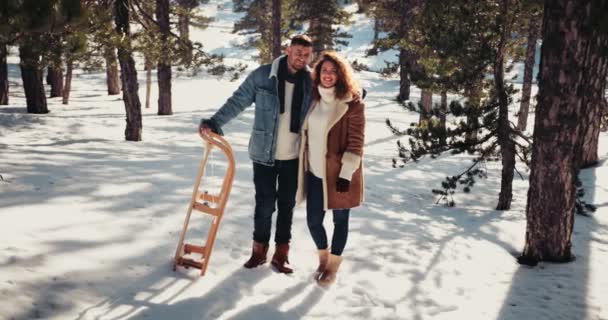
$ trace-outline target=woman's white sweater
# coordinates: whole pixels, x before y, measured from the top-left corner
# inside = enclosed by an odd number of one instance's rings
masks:
[[[327,136],[327,132],[330,120],[336,111],[336,101],[334,88],[326,88],[319,86],[318,88],[321,98],[310,114],[308,121],[308,158],[310,171],[316,176],[323,179],[325,178],[325,158],[327,150],[326,142]]]

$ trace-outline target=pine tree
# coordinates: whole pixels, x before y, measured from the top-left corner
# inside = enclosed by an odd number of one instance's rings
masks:
[[[524,6],[523,11],[528,13],[526,18],[528,25],[528,39],[526,47],[524,75],[520,108],[518,114],[518,122],[517,129],[521,131],[525,130],[527,126],[531,92],[536,49],[540,28],[540,24],[542,20],[542,3],[537,0],[532,0],[528,1],[524,1]]]
[[[19,47],[20,64],[21,74],[26,100],[27,112],[43,114],[49,112],[45,95],[43,82],[41,60],[40,60],[42,48],[40,47],[41,39],[39,34],[33,34],[31,35],[23,36],[20,40],[21,43]]]
[[[281,19],[281,0],[272,0],[272,59],[275,59],[281,55],[282,49],[281,44],[282,40]]]
[[[48,64],[46,80],[51,87],[49,98],[57,97],[61,97],[63,94],[63,90],[64,86],[63,79],[62,58],[63,50],[62,34],[54,34],[46,37],[49,48],[48,49],[46,57],[43,57],[44,64]]]
[[[8,46],[14,42],[16,34],[17,34],[15,17],[18,10],[18,4],[16,0],[0,1],[0,105],[7,105],[9,101],[8,96],[9,92],[8,71],[7,59],[8,51]]]
[[[92,56],[99,56],[105,65],[106,79],[106,83],[108,95],[116,95],[121,93],[120,84],[120,77],[118,67],[117,47],[120,43],[120,38],[115,28],[113,10],[109,9],[110,2],[104,0],[95,2],[88,6],[89,14],[87,15],[89,27],[87,31],[91,36],[91,48],[93,51]]]
[[[9,100],[8,97],[9,92],[8,71],[7,60],[8,50],[6,45],[2,43],[0,46],[0,105],[8,105]]]
[[[600,105],[603,98],[608,74],[608,25],[603,14],[608,11],[608,0],[590,1],[558,0],[546,2],[544,9],[542,49],[539,82],[538,104],[536,110],[530,181],[526,211],[527,224],[526,231],[526,242],[522,255],[518,260],[522,264],[534,265],[540,261],[568,262],[572,260],[572,236],[576,195],[576,182],[580,166],[582,147],[589,124],[589,119],[584,117]]]
[[[348,39],[353,36],[343,30],[338,26],[349,24],[350,14],[340,7],[339,1],[335,0],[310,0],[308,1],[296,1],[292,3],[292,11],[295,20],[301,23],[308,21],[309,25],[307,33],[313,40],[313,49],[316,56],[323,50],[333,50],[339,45],[348,45]]]
[[[418,67],[412,78],[419,87],[441,92],[450,91],[464,94],[469,97],[463,106],[458,103],[451,103],[449,110],[455,117],[466,117],[468,122],[460,121],[455,128],[445,128],[442,120],[446,112],[445,103],[430,110],[408,103],[406,108],[428,115],[406,132],[393,127],[387,118],[387,123],[393,132],[400,135],[411,134],[409,147],[398,143],[399,156],[404,163],[411,160],[416,160],[425,155],[435,156],[444,152],[477,154],[473,164],[461,174],[445,179],[442,190],[436,190],[449,204],[453,204],[451,197],[459,182],[469,191],[476,177],[486,175],[478,166],[488,160],[502,159],[503,165],[501,188],[497,209],[508,209],[511,201],[511,186],[516,155],[526,162],[528,146],[524,141],[530,139],[512,129],[508,116],[508,106],[511,101],[512,86],[504,84],[504,60],[513,55],[521,39],[511,37],[518,12],[517,1],[480,1],[473,4],[463,1],[448,4],[442,1],[429,0],[425,2],[413,28],[406,39],[407,48],[418,55]],[[484,94],[484,77],[491,69],[494,74],[494,82],[490,91]],[[495,10],[498,4],[502,4],[502,10]]]
[[[183,65],[187,67],[187,68],[191,66],[193,57],[193,50],[194,46],[192,41],[190,40],[189,29],[191,24],[202,29],[206,28],[212,19],[196,13],[196,9],[199,5],[204,4],[209,2],[209,0],[176,0],[177,6],[172,7],[172,13],[173,11],[177,14],[179,37],[184,40]]]
[[[394,49],[398,51],[400,84],[397,100],[403,102],[410,99],[410,89],[412,73],[420,70],[417,64],[417,55],[408,49],[408,43],[407,39],[411,37],[410,31],[414,26],[417,14],[421,9],[424,0],[381,0],[377,1],[369,1],[368,5],[372,8],[368,8],[378,23],[377,27],[387,34],[383,37],[375,40],[372,49],[367,53],[373,55],[379,52]]]
[[[581,153],[580,168],[588,168],[596,165],[599,161],[598,149],[599,145],[599,135],[601,130],[602,118],[603,115],[606,111],[607,106],[605,98],[600,97],[598,100],[589,102],[589,112],[583,115],[582,121],[586,124],[582,137],[583,141]]]
[[[270,63],[277,53],[277,44],[279,47],[279,56],[280,54],[280,45],[284,40],[289,38],[293,31],[300,28],[301,24],[295,21],[292,12],[293,8],[290,5],[290,1],[284,1],[276,8],[276,0],[233,0],[235,13],[246,13],[241,19],[236,22],[232,32],[247,36],[247,42],[240,47],[245,48],[256,48],[259,52],[258,60],[262,63]],[[275,12],[278,8],[279,17],[278,22]],[[280,38],[276,37],[279,30]],[[274,13],[269,15],[270,12]]]
[[[64,55],[66,70],[64,85],[65,85],[62,91],[62,104],[68,104],[71,91],[72,78],[74,66],[79,62],[88,61],[91,53],[88,50],[88,42],[87,35],[83,32],[74,32],[65,35],[64,40],[65,40],[64,47]]]
[[[156,17],[158,24],[160,35],[160,55],[158,60],[157,73],[159,98],[158,99],[158,115],[170,115],[173,113],[172,108],[171,85],[172,72],[171,67],[170,36],[171,30],[169,12],[169,0],[156,0]]]
[[[12,41],[2,41],[6,43],[13,43],[19,46],[19,50],[21,74],[26,98],[27,110],[31,113],[47,113],[48,111],[42,76],[44,64],[43,56],[48,58],[53,46],[46,45],[53,42],[73,24],[78,23],[83,15],[83,8],[81,2],[77,0],[30,0],[14,1],[3,2],[2,11],[9,13],[8,23],[6,27],[11,33],[16,35]]]
[[[138,93],[138,87],[137,72],[135,65],[131,43],[130,12],[129,0],[114,0],[115,27],[118,34],[121,38],[121,43],[118,47],[118,58],[121,69],[121,76],[123,92],[123,97],[126,113],[126,122],[125,137],[127,141],[142,141],[142,127],[141,104]]]

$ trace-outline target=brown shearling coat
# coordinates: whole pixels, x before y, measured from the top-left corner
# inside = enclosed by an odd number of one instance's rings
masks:
[[[329,122],[328,129],[325,133],[326,138],[325,177],[323,181],[324,209],[343,209],[356,207],[360,205],[364,198],[363,157],[365,121],[364,104],[358,100],[354,102],[339,101],[335,104],[337,109],[333,117]],[[317,104],[314,100],[302,127],[299,163],[297,202],[300,203],[306,199],[306,174],[308,170],[308,149],[307,145],[308,131],[308,117]],[[344,165],[351,166],[356,169],[351,178],[348,192],[340,193],[336,192],[336,183]]]

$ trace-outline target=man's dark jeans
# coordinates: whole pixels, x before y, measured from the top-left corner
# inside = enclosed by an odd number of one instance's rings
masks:
[[[278,211],[276,222],[275,239],[275,244],[284,244],[289,243],[291,236],[291,229],[295,199],[298,183],[297,179],[298,175],[298,159],[292,160],[276,160],[274,166],[267,166],[253,162],[253,164],[256,206],[255,204],[253,241],[266,244],[270,241],[272,216],[275,210],[275,203],[277,203]]]

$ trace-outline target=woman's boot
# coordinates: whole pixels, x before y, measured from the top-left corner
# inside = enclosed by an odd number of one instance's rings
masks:
[[[327,249],[321,249],[323,250],[318,250],[319,264],[313,276],[315,280],[318,280],[321,275],[325,270],[327,266],[329,255],[329,250]]]
[[[318,284],[324,287],[326,287],[334,283],[336,279],[338,269],[342,261],[342,257],[336,255],[330,254],[328,260],[327,266],[325,270],[321,275],[318,280]]]

